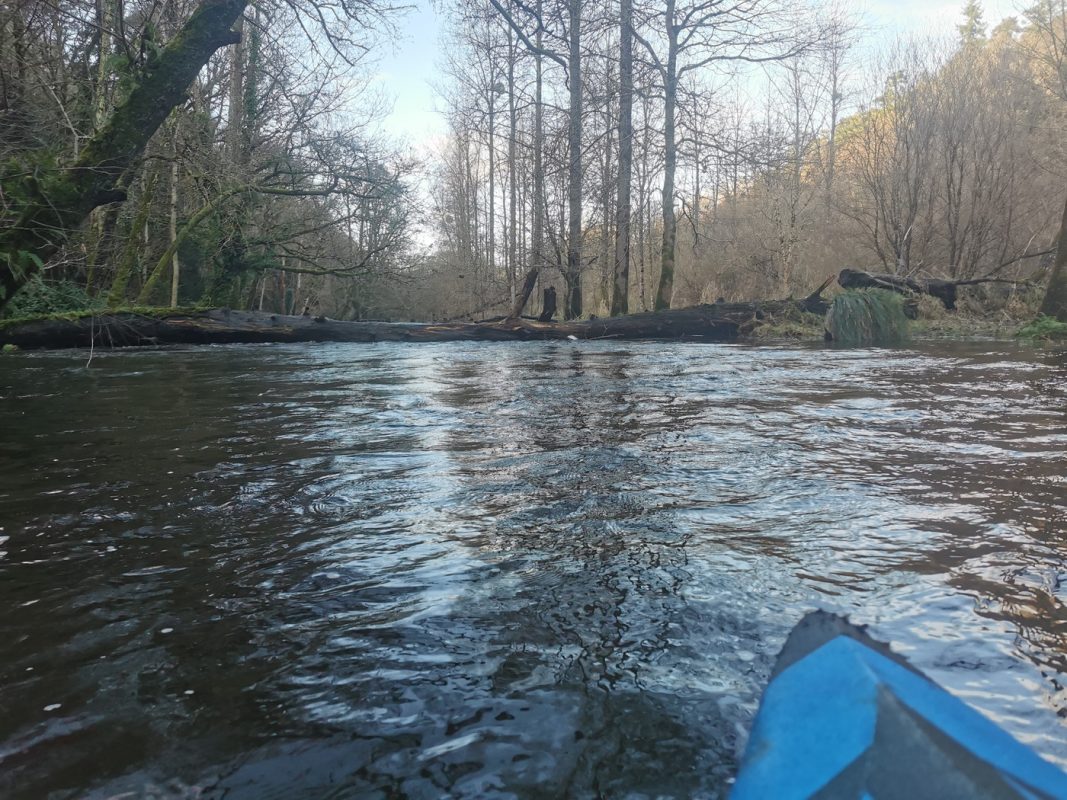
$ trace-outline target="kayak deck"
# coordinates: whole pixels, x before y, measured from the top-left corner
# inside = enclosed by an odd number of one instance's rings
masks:
[[[807,615],[789,635],[763,697],[731,799],[736,800],[788,800],[792,798],[842,798],[967,800],[1013,798],[1067,798],[1067,776],[983,716],[936,685],[899,656],[844,619],[821,611]]]

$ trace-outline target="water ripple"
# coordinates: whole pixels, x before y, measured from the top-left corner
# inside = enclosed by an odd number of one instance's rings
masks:
[[[1064,354],[987,343],[860,351],[684,344],[531,344],[218,347],[98,354],[88,371],[77,353],[22,354],[0,360],[0,734],[0,794],[12,797],[343,797],[723,797],[776,653],[791,625],[809,608],[829,607],[870,625],[922,669],[1052,760],[1067,764],[1067,612],[1067,359]]]

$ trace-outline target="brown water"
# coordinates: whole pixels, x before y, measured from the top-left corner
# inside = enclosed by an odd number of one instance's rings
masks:
[[[678,344],[530,344],[262,346],[96,354],[87,370],[85,353],[22,354],[0,358],[0,791],[3,797],[458,797],[721,797],[727,790],[763,685],[789,626],[815,606],[843,611],[868,624],[927,673],[1049,758],[1067,764],[1067,611],[1067,355],[989,343],[868,351]]]

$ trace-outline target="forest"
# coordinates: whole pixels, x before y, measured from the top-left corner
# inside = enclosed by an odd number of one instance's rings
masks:
[[[0,798],[222,799],[353,798],[764,800],[782,798],[1067,799],[1067,0],[948,0],[0,0]]]
[[[375,61],[401,33],[407,8],[375,0],[63,0],[20,0],[0,7],[0,273],[5,317],[148,306],[214,306],[359,320],[449,320],[518,315],[527,290],[553,287],[565,320],[724,302],[805,296],[844,267],[908,279],[982,282],[967,295],[976,312],[1067,314],[1060,240],[1067,158],[1062,131],[1067,115],[1067,8],[1062,0],[1045,0],[991,25],[977,0],[965,3],[954,38],[871,38],[848,3],[792,4],[774,0],[672,0],[662,3],[495,0],[450,0],[435,7],[447,30],[438,91],[448,134],[424,154],[381,133],[390,103],[373,81]],[[537,291],[526,311],[540,310]]]

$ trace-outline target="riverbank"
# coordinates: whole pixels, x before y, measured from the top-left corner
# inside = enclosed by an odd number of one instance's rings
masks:
[[[996,309],[986,309],[970,304],[957,311],[946,311],[940,302],[932,298],[922,298],[916,305],[917,318],[908,321],[908,336],[914,340],[966,340],[985,339],[1008,341],[1026,340],[1038,342],[1053,342],[1067,340],[1067,323],[1060,323],[1050,318],[1038,316],[1036,304],[1030,303]],[[766,320],[752,331],[752,338],[761,341],[822,341],[825,337],[825,320],[823,316],[809,313],[793,313]]]
[[[824,301],[813,312],[810,298],[802,301],[771,301],[759,303],[720,303],[662,312],[641,313],[623,317],[544,323],[527,320],[438,323],[342,321],[310,316],[292,316],[217,308],[190,307],[186,308],[135,307],[108,311],[69,312],[0,321],[0,347],[5,353],[20,349],[100,348],[188,344],[338,341],[503,341],[541,339],[657,339],[690,338],[717,341],[823,341],[826,335]],[[918,318],[908,322],[909,337],[918,340],[964,340],[975,339],[1051,341],[1067,340],[1067,325],[1048,318],[1034,318],[1030,309],[999,310],[985,313],[969,311],[948,312],[928,298],[918,303]]]

